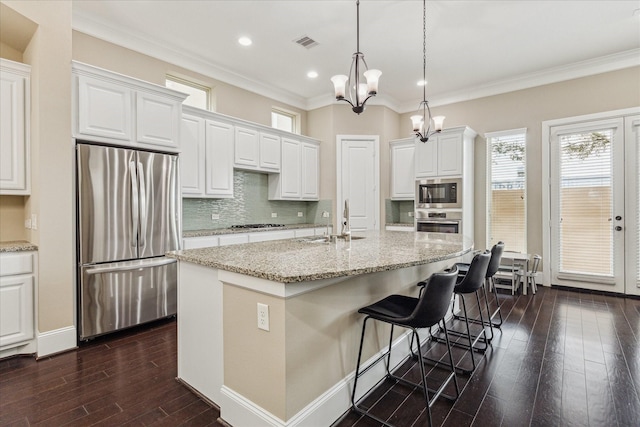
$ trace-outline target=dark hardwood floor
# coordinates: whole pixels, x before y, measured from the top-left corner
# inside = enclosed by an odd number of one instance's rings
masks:
[[[505,322],[472,376],[459,376],[462,392],[455,404],[439,399],[432,408],[434,425],[442,426],[640,426],[640,300],[542,287],[535,296],[500,294]],[[163,321],[148,327],[128,331],[97,339],[77,350],[36,361],[25,356],[0,360],[0,426],[120,425],[191,426],[216,425],[219,413],[176,381],[176,321]],[[383,384],[368,396],[367,403],[376,414],[400,426],[426,426],[426,414],[420,392],[396,384]],[[375,422],[348,412],[333,427],[374,426]],[[418,368],[412,360],[397,369],[414,379]],[[468,354],[455,349],[456,360],[464,364],[469,364]],[[428,375],[435,380],[443,376],[440,371],[434,370]],[[442,354],[440,345],[431,352]]]

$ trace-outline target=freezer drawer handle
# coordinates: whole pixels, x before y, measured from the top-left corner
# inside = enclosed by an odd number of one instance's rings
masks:
[[[129,168],[131,180],[132,201],[131,213],[132,219],[131,246],[136,248],[137,244],[138,224],[139,220],[138,213],[139,213],[138,198],[138,184],[136,176],[136,171],[135,164],[132,160],[129,164]]]
[[[89,275],[114,272],[129,271],[137,270],[145,268],[153,267],[157,267],[167,265],[177,262],[175,259],[163,259],[151,262],[137,263],[134,264],[116,267],[110,267],[106,266],[96,267],[85,270],[85,273]]]
[[[145,183],[143,166],[141,162],[138,162],[137,165],[139,181],[140,189],[140,202],[141,206],[140,213],[141,220],[140,222],[141,232],[139,237],[140,243],[141,248],[144,248],[146,244],[147,228],[147,220],[146,216],[147,208]]]

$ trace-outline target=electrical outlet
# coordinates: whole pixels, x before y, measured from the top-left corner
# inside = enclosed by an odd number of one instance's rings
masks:
[[[257,303],[257,324],[258,328],[269,332],[269,306],[261,303]]]
[[[31,223],[31,219],[30,218],[26,218],[28,219],[25,219],[24,225],[26,229],[31,229],[32,227]]]
[[[408,212],[408,216],[411,217],[415,216],[414,215],[414,212]]]
[[[271,213],[271,217],[274,218],[278,217],[277,216],[277,214],[278,213],[275,212]]]
[[[218,220],[220,219],[220,215],[217,213],[212,213],[211,215],[211,219],[214,220]]]
[[[33,230],[37,230],[38,227],[37,216],[36,214],[32,214],[31,217],[31,227]]]
[[[322,217],[324,218],[328,218],[329,216],[329,212],[327,211],[323,211],[322,213]]]
[[[298,212],[297,215],[299,217],[303,217],[303,212]]]

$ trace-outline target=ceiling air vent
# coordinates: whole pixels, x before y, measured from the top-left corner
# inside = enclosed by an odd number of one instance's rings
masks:
[[[298,38],[294,40],[294,42],[308,49],[309,49],[319,44],[318,43],[318,42],[305,35]]]

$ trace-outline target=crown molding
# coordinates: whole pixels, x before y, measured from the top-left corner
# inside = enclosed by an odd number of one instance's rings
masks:
[[[451,104],[530,88],[574,79],[632,67],[640,66],[640,49],[634,49],[618,53],[539,71],[474,87],[468,87],[456,91],[430,97],[429,103],[431,107]],[[405,103],[396,111],[400,114],[415,111],[416,100],[412,105]]]
[[[127,32],[74,10],[73,14],[72,29],[103,40],[179,66],[223,82],[307,111],[338,103],[330,93],[316,97],[307,99],[294,93],[271,86],[245,77],[211,62],[203,60],[197,53],[186,51],[178,46],[164,43],[160,44],[153,40],[142,37],[138,34]],[[430,97],[428,104],[432,107],[451,104],[515,91],[636,66],[640,66],[640,48],[614,54],[526,74],[512,78],[491,82],[487,84],[466,88]],[[369,101],[369,105],[381,105],[401,114],[414,111],[419,103],[418,99],[409,102],[401,103],[388,95],[380,94]]]

